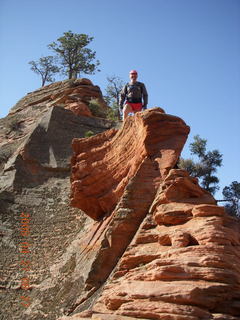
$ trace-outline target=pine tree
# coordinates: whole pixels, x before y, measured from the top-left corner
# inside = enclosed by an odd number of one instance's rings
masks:
[[[203,139],[198,135],[194,136],[194,142],[190,143],[190,148],[191,154],[197,156],[198,160],[196,162],[192,159],[185,159],[181,158],[179,162],[179,167],[188,171],[191,176],[198,177],[200,181],[200,185],[209,192],[213,194],[219,189],[218,182],[219,184],[219,179],[215,174],[218,167],[221,167],[222,163],[222,154],[218,150],[208,151],[206,149],[207,140]]]
[[[225,186],[222,193],[224,197],[224,199],[229,201],[229,203],[225,206],[227,210],[231,215],[235,215],[239,217],[240,217],[240,183],[236,181],[233,181],[229,186]]]
[[[55,65],[56,61],[55,57],[51,56],[45,56],[47,57],[42,57],[37,61],[31,61],[28,63],[32,66],[31,69],[32,71],[40,75],[42,80],[42,86],[44,86],[46,82],[54,82],[55,80],[52,76],[60,71],[59,67]]]
[[[51,43],[48,47],[56,53],[59,59],[60,63],[62,67],[62,72],[67,75],[69,79],[75,78],[80,75],[80,73],[90,74],[94,74],[96,70],[99,71],[97,68],[100,64],[97,59],[94,63],[96,52],[88,48],[87,47],[94,38],[89,36],[85,34],[79,34],[69,31],[64,33],[62,37],[58,38],[56,42]]]

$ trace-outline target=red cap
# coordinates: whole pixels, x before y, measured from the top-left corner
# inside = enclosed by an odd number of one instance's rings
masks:
[[[135,74],[139,74],[138,73],[136,70],[132,70],[128,73],[133,74],[131,73]]]

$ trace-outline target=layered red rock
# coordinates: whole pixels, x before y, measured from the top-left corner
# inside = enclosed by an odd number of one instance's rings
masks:
[[[240,276],[239,272],[240,256],[239,252],[240,240],[240,225],[236,219],[227,215],[222,207],[217,206],[212,196],[199,187],[195,179],[189,177],[183,170],[172,170],[161,185],[157,195],[148,215],[141,225],[131,244],[127,249],[103,291],[100,297],[91,310],[98,314],[110,314],[148,319],[172,319],[177,320],[184,319],[188,320],[209,319],[237,319],[240,312]]]
[[[98,86],[94,86],[90,80],[86,79],[75,79],[73,80],[61,81],[41,88],[33,92],[28,94],[17,103],[11,110],[8,116],[0,120],[0,180],[1,188],[8,189],[17,184],[22,186],[26,183],[33,183],[41,181],[50,176],[49,170],[70,170],[70,158],[72,153],[71,142],[74,137],[83,137],[90,131],[94,134],[107,130],[113,126],[112,121],[105,119],[108,108],[103,99],[101,91]],[[94,117],[89,109],[92,99],[98,102],[99,113],[102,117]]]
[[[4,187],[0,200],[7,229],[3,230],[4,241],[9,245],[4,248],[5,265],[4,292],[8,291],[7,299],[3,298],[3,312],[7,317],[9,312],[18,318],[39,319],[46,317],[51,320],[63,315],[65,320],[76,319],[126,320],[141,319],[195,320],[202,319],[235,320],[239,318],[239,221],[226,215],[223,207],[218,207],[213,197],[199,186],[196,178],[192,178],[183,170],[173,170],[187,136],[189,129],[181,119],[163,113],[161,109],[149,110],[128,119],[119,131],[112,130],[88,139],[75,139],[72,177],[73,185],[72,202],[76,201],[76,206],[84,209],[87,216],[82,211],[68,207],[70,143],[73,137],[84,137],[87,130],[99,133],[112,126],[104,119],[72,114],[85,104],[100,91],[87,80],[81,79],[51,85],[29,95],[11,111],[4,124],[9,120],[7,131],[1,126],[0,138],[5,137],[1,149],[7,156],[0,180]],[[19,296],[20,292],[18,258],[14,244],[19,242],[16,219],[25,208],[31,214],[32,256],[31,290],[27,291],[32,302],[28,309],[19,310]],[[9,152],[7,146],[19,139],[18,143]],[[10,192],[11,185],[16,185],[16,191]],[[12,300],[13,290],[17,300]],[[15,130],[16,123],[20,126]]]
[[[84,79],[78,79],[74,80],[73,85],[70,87],[64,88],[56,93],[50,96],[50,100],[47,104],[48,107],[55,106],[62,106],[67,109],[71,110],[75,115],[81,116],[92,117],[93,115],[90,109],[90,105],[93,98],[97,105],[98,111],[94,110],[96,114],[93,114],[98,117],[100,113],[105,119],[108,109],[108,106],[104,100],[100,89],[98,86],[94,86],[92,82],[88,79],[82,78]]]
[[[1,266],[2,274],[1,278],[0,303],[1,315],[6,319],[42,319],[42,317],[52,320],[63,314],[62,309],[72,307],[82,290],[82,272],[86,265],[79,262],[75,270],[75,253],[67,254],[75,249],[79,254],[79,247],[76,248],[76,239],[83,238],[89,222],[93,225],[93,221],[78,209],[69,207],[70,173],[70,159],[72,155],[71,143],[73,138],[85,136],[90,131],[95,134],[105,131],[113,126],[113,122],[100,117],[91,117],[67,110],[68,106],[77,108],[84,103],[87,107],[93,98],[103,102],[101,91],[99,87],[93,85],[89,79],[77,79],[57,82],[28,94],[16,104],[5,118],[0,119],[0,208],[2,224],[1,231],[2,244],[1,251]],[[20,216],[22,212],[29,213],[29,236],[25,239],[20,236]],[[22,272],[20,263],[22,259],[27,259],[31,264],[29,272]],[[22,276],[30,277],[30,290],[24,290],[21,281]],[[27,241],[29,254],[22,254],[21,241]],[[28,308],[23,307],[21,297],[25,296],[29,298],[30,304]],[[100,106],[101,111],[107,110],[106,106]],[[56,275],[60,261],[62,267]]]
[[[164,178],[171,167],[176,164],[190,128],[180,118],[164,114],[158,108],[137,114],[134,118],[130,116],[119,131],[111,130],[87,139],[75,139],[73,145],[75,154],[72,160],[72,203],[85,210],[86,214],[98,220],[86,230],[86,235],[81,240],[79,246],[81,250],[77,253],[77,268],[85,282],[85,289],[79,293],[78,299],[68,312],[83,310],[93,294],[107,278],[131,241],[142,221],[148,212],[160,183]],[[82,188],[85,192],[83,198],[81,192]],[[148,139],[150,133],[153,139]],[[174,139],[177,131],[178,137]]]
[[[86,116],[86,111],[91,113],[89,109],[89,102],[94,98],[97,102],[99,107],[102,111],[102,114],[107,113],[108,107],[105,102],[101,91],[99,86],[94,85],[89,79],[83,78],[78,79],[74,79],[62,81],[57,82],[43,87],[30,93],[19,101],[10,111],[9,116],[13,116],[15,114],[27,109],[31,106],[36,107],[44,105],[49,108],[53,106],[59,106],[63,107],[67,109],[71,109],[77,115],[82,115]],[[74,107],[70,105],[75,102],[77,103]]]
[[[97,220],[112,212],[122,196],[126,187],[139,171],[141,171],[147,161],[151,163],[152,168],[158,173],[154,183],[157,187],[159,183],[176,163],[178,159],[189,132],[189,127],[180,118],[163,113],[161,109],[155,108],[142,113],[138,113],[133,117],[129,117],[125,122],[121,130],[111,130],[87,139],[73,139],[73,145],[74,155],[72,159],[72,185],[71,202],[72,206],[77,207],[85,211],[87,215]]]
[[[90,117],[92,117],[92,114],[88,107],[85,103],[81,102],[70,102],[70,103],[66,105],[66,109],[68,109],[72,111],[75,114],[79,116],[80,115]]]
[[[153,109],[128,118],[120,131],[112,130],[88,139],[75,139],[73,145],[75,154],[72,160],[72,204],[84,210],[86,214],[97,220],[86,232],[85,243],[85,255],[80,256],[79,263],[85,262],[90,270],[86,278],[86,294],[80,298],[68,314],[75,313],[70,317],[65,317],[61,319],[115,319],[119,320],[142,319],[184,320],[214,319],[237,320],[240,312],[240,278],[238,267],[240,262],[239,247],[240,243],[239,222],[226,214],[224,208],[217,206],[214,197],[198,185],[198,180],[189,176],[185,170],[173,169],[179,156],[189,129],[181,119],[165,114],[159,109]],[[99,289],[99,282],[104,284]]]

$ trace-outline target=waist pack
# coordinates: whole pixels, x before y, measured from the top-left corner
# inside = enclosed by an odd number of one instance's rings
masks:
[[[140,98],[135,98],[127,97],[126,101],[127,99],[127,102],[134,103],[141,103],[142,101],[142,99]]]

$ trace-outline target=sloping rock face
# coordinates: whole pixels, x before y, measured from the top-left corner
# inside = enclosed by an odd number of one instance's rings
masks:
[[[179,320],[216,319],[237,320],[239,312],[239,221],[226,215],[223,208],[217,206],[213,197],[198,186],[197,180],[188,176],[185,171],[174,169],[190,129],[180,118],[166,114],[159,108],[138,113],[133,117],[129,117],[119,130],[111,129],[112,123],[104,119],[81,114],[76,109],[75,103],[86,103],[97,96],[86,93],[87,101],[68,100],[76,88],[91,85],[86,79],[59,83],[41,89],[22,99],[12,110],[9,116],[0,120],[1,152],[1,180],[0,205],[2,221],[2,254],[1,315],[3,320],[16,319],[38,320],[43,319],[100,319],[105,320],[162,319]],[[21,215],[29,215],[29,233],[27,238],[22,238],[26,228],[21,232]],[[83,140],[85,133],[89,130],[98,135]],[[22,260],[30,261],[30,268],[24,271]],[[24,289],[22,278],[29,280],[29,287]],[[73,139],[73,153],[70,146]]]
[[[78,209],[71,208],[69,204],[70,180],[70,162],[72,155],[71,143],[73,138],[80,138],[90,131],[95,134],[105,131],[112,127],[112,122],[100,117],[88,117],[74,113],[67,106],[67,102],[52,104],[56,95],[68,99],[72,95],[74,90],[80,90],[73,95],[86,102],[92,98],[101,97],[101,92],[99,88],[92,85],[90,81],[85,79],[80,79],[73,81],[64,81],[53,84],[29,94],[17,103],[6,118],[0,119],[0,203],[1,225],[0,229],[1,239],[1,282],[0,289],[1,319],[41,319],[45,313],[48,319],[55,319],[62,308],[62,300],[70,304],[67,297],[78,290],[78,283],[69,281],[66,275],[71,272],[74,265],[74,255],[68,255],[67,247],[73,247],[77,239],[83,237],[86,227],[93,222]],[[44,286],[48,279],[54,278],[55,269],[50,268],[60,262],[64,265],[62,272],[65,277],[51,286]],[[29,279],[29,289],[24,291],[22,279]],[[24,307],[24,303],[35,307],[36,311],[28,313],[28,308]],[[24,271],[24,264],[29,261],[30,265],[29,270]],[[29,215],[29,219],[22,220],[21,213]],[[21,296],[26,297],[30,300],[22,300]]]
[[[43,130],[47,130],[45,124],[39,124],[40,129],[36,129],[36,123],[43,121],[48,122],[46,118],[53,117],[51,110],[54,109],[55,117],[55,121],[59,121],[62,116],[62,124],[64,121],[64,112],[61,113],[58,108],[61,108],[69,110],[68,115],[72,114],[77,115],[79,120],[82,115],[87,123],[85,131],[91,130],[95,134],[97,130],[93,128],[99,127],[98,132],[102,132],[101,127],[104,126],[104,120],[100,121],[100,125],[97,124],[95,120],[88,120],[85,118],[93,115],[89,109],[91,99],[97,99],[99,106],[98,114],[101,114],[101,118],[105,118],[108,108],[103,100],[101,91],[98,86],[94,86],[90,80],[86,79],[77,79],[75,80],[67,80],[58,82],[41,88],[29,94],[20,100],[11,110],[7,117],[0,119],[0,173],[4,168],[5,164],[28,137],[33,134],[33,130],[38,131],[36,134],[41,135]],[[72,120],[69,119],[70,123],[66,124],[70,127]],[[112,127],[108,124],[106,124],[106,128]],[[79,135],[73,135],[72,137],[79,137]],[[72,126],[77,126],[76,121]],[[69,146],[67,150],[71,150]],[[62,141],[65,140],[63,136]],[[58,115],[55,114],[59,111]],[[45,120],[42,119],[45,116]],[[84,136],[82,133],[80,136]]]
[[[2,175],[0,180],[2,188],[7,189],[12,187],[18,189],[25,185],[33,186],[41,183],[55,173],[62,172],[69,172],[70,168],[70,158],[72,153],[71,146],[72,139],[77,136],[84,136],[85,132],[92,130],[98,132],[105,128],[109,128],[111,124],[103,119],[95,120],[97,118],[77,117],[70,111],[60,107],[50,107],[39,120],[29,133],[25,137],[22,142],[9,159],[5,163],[2,171]]]
[[[125,122],[122,130],[112,130],[86,140],[87,139],[74,139],[73,144],[74,156],[72,160],[72,187],[71,204],[83,210],[91,217],[97,220],[102,218],[106,214],[111,212],[119,201],[126,187],[132,178],[148,167],[150,177],[157,176],[153,179],[153,184],[158,185],[160,180],[164,178],[168,172],[176,163],[187,137],[190,128],[179,118],[162,113],[159,109],[152,109],[142,114],[138,114],[132,119]]]
[[[240,276],[238,267],[240,262],[239,248],[240,242],[240,226],[237,220],[225,214],[224,208],[217,206],[214,198],[199,186],[196,178],[191,178],[185,170],[173,169],[187,136],[189,129],[181,119],[164,114],[156,109],[137,114],[134,118],[128,118],[122,129],[118,132],[112,131],[101,134],[86,140],[74,140],[73,147],[75,152],[72,162],[72,184],[71,203],[85,211],[87,215],[98,221],[88,229],[87,236],[81,246],[85,248],[85,252],[78,261],[84,262],[85,270],[86,295],[78,300],[70,312],[75,314],[69,317],[62,317],[61,320],[74,319],[164,319],[176,320],[221,319],[237,319],[240,312]],[[93,251],[97,252],[93,259]],[[122,177],[120,171],[125,173]]]
[[[147,319],[237,319],[240,312],[240,283],[239,264],[240,260],[239,249],[240,242],[239,223],[233,218],[225,214],[223,207],[216,206],[212,197],[198,187],[196,181],[180,170],[172,170],[161,185],[149,213],[142,223],[136,235],[119,262],[111,278],[103,289],[100,297],[94,305],[92,311],[97,313],[121,315]]]
[[[70,236],[63,247],[63,251],[53,250],[58,256],[54,259],[48,256],[47,261],[49,268],[40,281],[34,282],[31,294],[32,303],[24,313],[24,318],[33,319],[46,315],[48,319],[56,319],[57,315],[71,313],[86,310],[97,297],[103,285],[134,236],[139,226],[146,215],[153,201],[159,184],[167,173],[167,168],[171,168],[176,163],[190,128],[179,118],[164,114],[155,109],[128,119],[121,130],[117,131],[112,129],[87,139],[74,140],[73,144],[77,147],[78,142],[82,144],[87,143],[89,147],[78,149],[81,155],[86,152],[94,156],[96,147],[102,148],[104,154],[98,153],[99,161],[92,166],[102,165],[102,156],[107,166],[107,159],[114,157],[117,149],[121,149],[118,153],[122,158],[123,167],[118,166],[118,170],[113,168],[112,161],[107,167],[113,173],[115,169],[115,176],[121,175],[121,170],[125,165],[130,172],[127,181],[118,196],[117,201],[107,208],[108,212],[104,212],[100,206],[93,203],[92,208],[97,208],[96,222],[82,213],[79,209],[74,209],[74,214],[67,211],[65,219],[60,215],[66,226],[62,226],[66,235],[73,229],[69,223],[69,214],[79,226],[75,230],[75,237]],[[128,152],[124,152],[126,148],[125,143],[135,135],[139,138],[134,143],[143,154],[138,161],[134,148]],[[150,140],[147,131],[153,126],[162,135],[169,139],[168,147],[155,133]],[[76,149],[72,161],[78,166]],[[179,136],[176,141],[171,137],[178,132]],[[94,180],[96,172],[90,170]],[[111,149],[109,145],[112,138],[116,142],[111,144]],[[121,178],[116,180],[116,185],[121,182]],[[89,174],[88,170],[84,168],[85,175]],[[57,200],[61,199],[63,193],[61,192]],[[139,141],[142,131],[144,138]],[[131,162],[131,157],[135,157],[135,162]],[[103,167],[101,167],[102,177],[104,177]],[[72,181],[76,175],[72,172]],[[160,169],[160,162],[162,172],[159,177]],[[99,186],[95,185],[98,194]],[[114,165],[118,165],[116,157]],[[79,211],[79,217],[74,215]],[[64,239],[58,239],[62,244]],[[105,187],[109,186],[104,181]],[[57,214],[58,207],[54,210]],[[61,227],[58,223],[57,230]],[[132,143],[128,143],[129,149]],[[58,205],[56,200],[54,206]],[[158,147],[154,146],[155,141]],[[114,200],[117,197],[113,194]],[[94,162],[90,159],[89,163]]]
[[[99,87],[94,85],[89,79],[82,78],[80,79],[74,79],[62,81],[57,82],[43,87],[30,93],[19,101],[10,111],[9,116],[20,112],[24,110],[30,111],[29,107],[34,105],[36,110],[39,106],[44,104],[47,107],[55,106],[58,105],[71,110],[78,115],[87,115],[81,113],[81,111],[85,112],[91,117],[91,113],[88,107],[89,103],[91,99],[97,99],[99,103],[101,108],[106,111],[108,108],[103,98],[102,93]],[[79,103],[79,109],[76,107]]]

